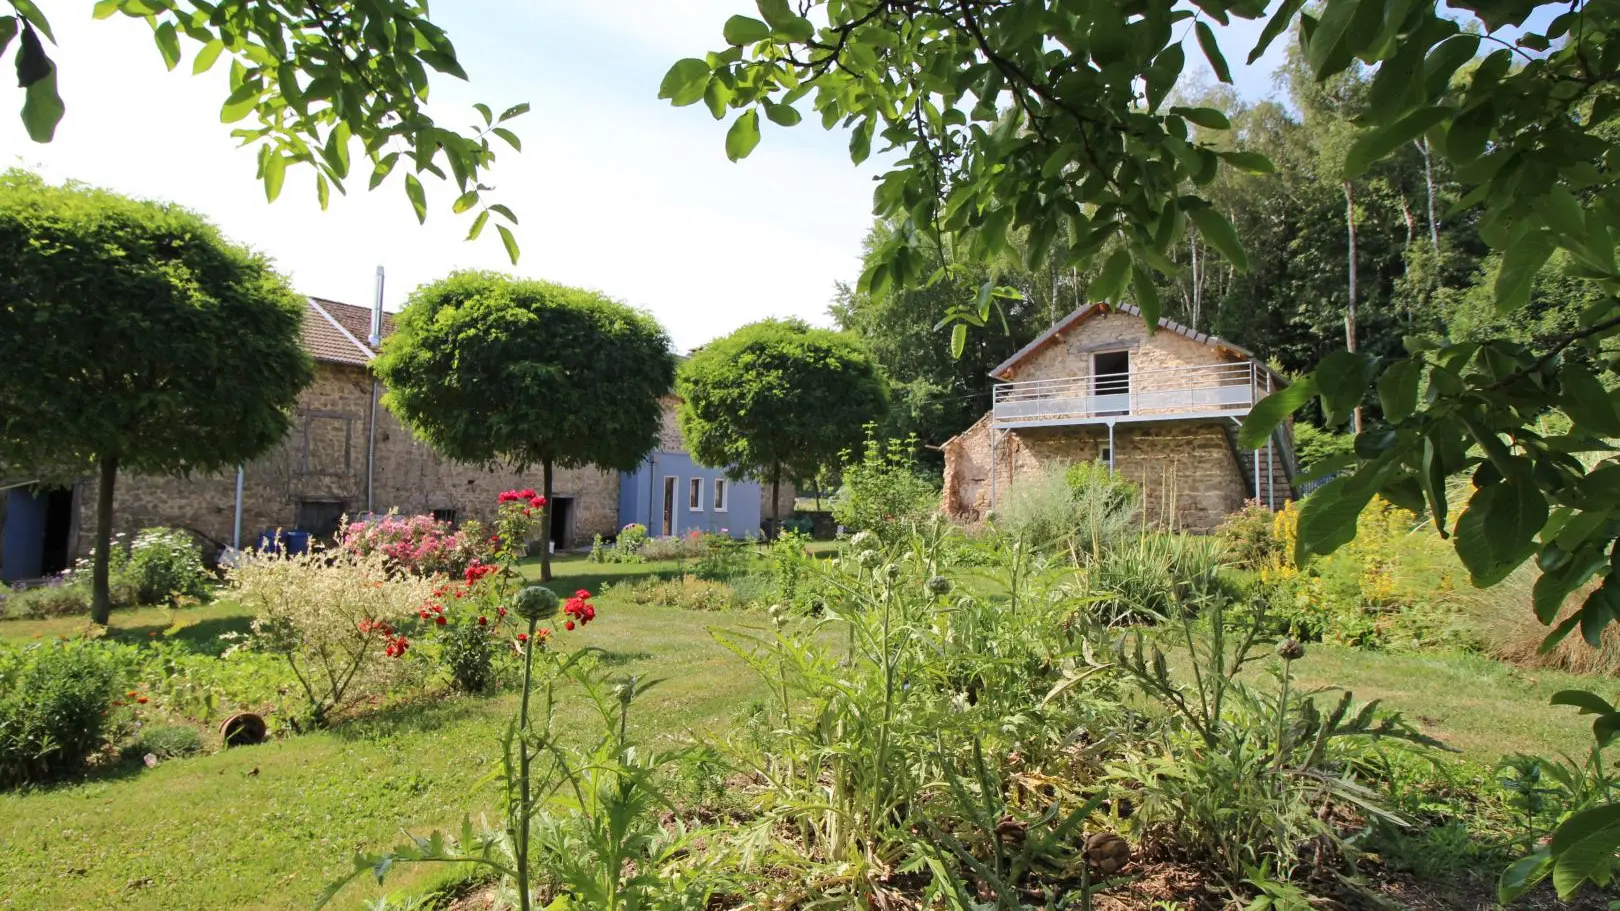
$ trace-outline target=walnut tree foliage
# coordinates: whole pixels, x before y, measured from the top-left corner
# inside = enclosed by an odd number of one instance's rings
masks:
[[[458,462],[544,468],[545,497],[550,501],[553,468],[590,466],[623,472],[635,469],[657,443],[662,422],[661,399],[672,391],[676,365],[669,337],[653,317],[592,291],[486,272],[459,272],[415,290],[397,320],[395,333],[385,341],[375,369],[388,388],[383,403],[435,451]],[[545,526],[549,537],[551,512],[548,505]]]
[[[225,240],[214,227],[192,212],[72,184],[51,187],[32,174],[12,170],[0,178],[0,466],[54,480],[99,468],[93,619],[107,622],[107,562],[115,481],[119,471],[179,475],[225,468],[259,456],[279,443],[291,428],[290,409],[314,373],[299,340],[305,303],[262,257]]]
[[[354,157],[363,156],[369,166],[368,187],[375,190],[397,169],[403,172],[402,185],[419,221],[426,218],[427,195],[419,174],[453,181],[455,214],[476,209],[468,239],[478,238],[493,213],[502,218],[497,230],[512,261],[518,258],[514,212],[490,198],[493,189],[483,181],[496,156],[495,138],[518,151],[521,141],[504,123],[529,109],[524,103],[496,115],[487,105],[474,105],[481,122],[462,132],[436,121],[425,109],[431,72],[467,79],[448,35],[431,21],[425,0],[101,0],[93,8],[97,19],[120,14],[148,21],[160,59],[173,71],[192,50],[192,73],[201,75],[223,61],[229,66],[229,92],[221,107],[221,122],[241,125],[231,135],[258,149],[258,176],[270,201],[277,199],[289,168],[307,164],[315,170],[316,193],[323,210],[333,189],[340,193],[363,172]],[[35,0],[1,0],[12,12],[0,17],[0,57],[16,38],[15,66],[24,101],[20,116],[32,139],[48,143],[68,107],[57,91],[57,67],[45,47],[55,41],[49,22]]]
[[[928,282],[944,270],[919,253],[915,236],[941,230],[972,239],[980,255],[1004,252],[1014,231],[1027,235],[1029,262],[1096,267],[1093,296],[1113,300],[1130,290],[1150,321],[1161,311],[1153,274],[1178,271],[1166,253],[1190,226],[1241,270],[1248,259],[1230,223],[1203,194],[1223,168],[1270,172],[1265,155],[1201,138],[1225,130],[1224,114],[1169,102],[1191,52],[1204,56],[1218,80],[1231,81],[1211,24],[1266,19],[1250,62],[1282,35],[1296,36],[1307,72],[1322,84],[1358,65],[1377,69],[1338,175],[1348,181],[1421,138],[1462,188],[1453,210],[1474,212],[1481,238],[1500,255],[1493,304],[1504,315],[1521,309],[1554,250],[1568,254],[1570,275],[1595,284],[1599,299],[1582,313],[1577,327],[1535,348],[1511,337],[1449,343],[1416,335],[1388,355],[1343,350],[1328,354],[1308,376],[1260,404],[1245,423],[1241,445],[1253,446],[1289,414],[1315,400],[1331,424],[1344,423],[1366,399],[1379,402],[1383,418],[1364,427],[1347,473],[1307,497],[1301,512],[1297,557],[1329,552],[1354,537],[1356,516],[1375,494],[1428,513],[1481,586],[1492,584],[1532,558],[1540,571],[1533,608],[1550,625],[1571,593],[1589,588],[1578,609],[1552,629],[1549,645],[1577,630],[1592,644],[1620,612],[1620,465],[1610,441],[1620,436],[1617,364],[1601,344],[1620,332],[1620,274],[1615,255],[1620,209],[1613,131],[1620,109],[1620,8],[1607,1],[1465,0],[1446,5],[1406,0],[1286,0],[1271,7],[1257,0],[780,0],[758,0],[758,15],[736,15],[723,24],[724,49],[673,64],[660,93],[677,105],[705,103],[717,118],[736,110],[725,148],[733,160],[749,154],[760,140],[760,117],[791,127],[809,110],[826,126],[849,129],[851,158],[864,161],[877,143],[898,156],[874,192],[874,214],[904,226],[863,276],[863,288],[877,292]],[[1620,839],[1620,806],[1573,847],[1554,840],[1555,884],[1567,894]],[[1473,481],[1465,502],[1453,502],[1445,481],[1462,473]]]
[[[737,475],[772,485],[773,533],[778,505],[777,487],[783,479],[808,480],[862,442],[865,424],[882,418],[887,411],[886,386],[871,358],[851,336],[796,321],[771,319],[749,324],[701,348],[680,366],[677,385],[679,426],[689,450],[699,464],[726,467]]]

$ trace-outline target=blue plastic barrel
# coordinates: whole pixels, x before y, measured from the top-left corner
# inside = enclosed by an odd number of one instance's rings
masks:
[[[257,545],[257,549],[260,553],[271,554],[279,552],[279,545],[277,539],[277,532],[273,531],[265,531],[258,534]]]
[[[285,531],[282,536],[286,551],[288,555],[302,554],[308,552],[312,533],[305,531]]]

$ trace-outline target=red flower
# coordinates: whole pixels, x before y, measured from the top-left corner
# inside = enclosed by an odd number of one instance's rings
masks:
[[[419,615],[421,619],[428,619],[430,615],[428,609],[424,608],[419,610]]]
[[[488,622],[487,617],[481,616],[477,620],[479,627],[487,626]]]
[[[527,633],[517,633],[517,640],[521,643],[526,643],[529,637]]]
[[[538,631],[538,636],[542,639],[549,638],[552,634],[552,630],[549,628],[543,628]]]
[[[518,497],[531,500],[537,497],[536,491],[532,488],[526,488],[516,493]]]
[[[148,633],[149,638],[155,637],[157,636],[157,632],[153,631],[152,631]]]
[[[140,696],[135,699],[140,704],[145,704],[148,702],[148,698],[145,696]]]
[[[138,696],[138,691],[129,691],[126,695],[130,698],[134,698]]]
[[[583,589],[575,591],[575,598],[588,599],[591,597],[591,593]]]
[[[505,607],[498,607],[498,616],[503,618],[507,615],[507,611]]]
[[[576,627],[575,621],[571,620],[567,620],[565,624],[565,628],[570,631],[574,630]]]
[[[435,623],[440,626],[446,625],[447,621],[445,617],[441,614],[435,617]]]
[[[586,621],[594,620],[596,614],[594,606],[586,605],[584,609],[584,614],[583,619]]]

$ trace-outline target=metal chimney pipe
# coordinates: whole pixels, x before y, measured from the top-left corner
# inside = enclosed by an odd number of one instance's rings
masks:
[[[384,284],[385,279],[383,266],[379,265],[376,270],[375,293],[368,345],[375,351],[381,343],[383,308]]]

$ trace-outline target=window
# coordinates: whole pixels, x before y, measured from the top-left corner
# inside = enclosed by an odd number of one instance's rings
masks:
[[[713,510],[716,512],[723,512],[727,511],[727,505],[726,501],[728,490],[728,482],[724,479],[716,479],[713,483]]]
[[[457,510],[452,508],[436,509],[431,510],[431,516],[436,521],[445,523],[452,526],[456,525]]]
[[[700,511],[703,509],[702,502],[703,482],[703,478],[691,478],[689,481],[689,492],[688,496],[689,504],[689,510],[696,511]]]
[[[1098,461],[1111,469],[1113,466],[1113,455],[1112,448],[1105,443],[1099,447]]]

